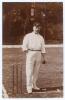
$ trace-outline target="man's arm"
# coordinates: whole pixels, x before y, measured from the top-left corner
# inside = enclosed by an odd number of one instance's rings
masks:
[[[28,51],[28,36],[26,35],[23,40],[22,49],[26,54]]]
[[[45,47],[45,42],[43,37],[42,39],[42,48],[41,52],[42,56],[42,63],[45,64],[46,63],[45,56],[46,52]]]

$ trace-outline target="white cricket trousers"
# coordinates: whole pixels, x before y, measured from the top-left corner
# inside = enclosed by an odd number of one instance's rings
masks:
[[[32,92],[32,86],[33,88],[35,84],[36,86],[36,82],[38,78],[39,69],[41,64],[41,51],[28,51],[27,55],[26,56],[26,83],[27,91],[31,90]]]

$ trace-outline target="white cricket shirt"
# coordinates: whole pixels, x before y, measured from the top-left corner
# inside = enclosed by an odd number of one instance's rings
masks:
[[[41,53],[45,53],[45,44],[44,39],[40,34],[36,34],[33,32],[31,33],[30,33],[24,36],[23,43],[22,47],[23,51],[30,50],[28,49],[35,50],[41,50]]]

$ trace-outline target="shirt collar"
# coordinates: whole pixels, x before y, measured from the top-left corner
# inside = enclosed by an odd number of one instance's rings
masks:
[[[34,33],[32,34],[39,35],[39,33],[37,33],[31,32]]]

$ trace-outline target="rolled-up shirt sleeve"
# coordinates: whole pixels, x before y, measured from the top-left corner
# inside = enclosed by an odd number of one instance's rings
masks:
[[[29,36],[25,35],[23,41],[22,47],[23,51],[29,50],[28,49],[28,37]]]
[[[42,40],[42,46],[41,53],[46,53],[45,46],[45,42],[43,37]]]

